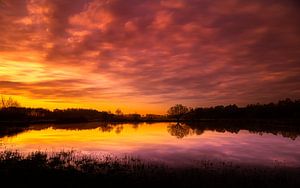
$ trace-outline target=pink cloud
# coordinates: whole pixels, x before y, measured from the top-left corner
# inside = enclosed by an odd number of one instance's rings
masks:
[[[65,78],[66,82],[70,80],[83,80],[85,85],[71,84],[66,88],[61,85],[61,91],[64,98],[71,97],[77,92],[81,92],[84,97],[93,97],[99,94],[105,99],[109,100],[111,96],[118,96],[121,101],[122,97],[130,102],[138,98],[144,98],[143,104],[170,105],[174,103],[182,103],[194,106],[236,103],[242,105],[249,103],[264,102],[271,102],[285,97],[300,98],[300,81],[298,77],[300,73],[300,49],[299,4],[295,1],[283,1],[269,0],[245,2],[228,0],[222,1],[192,0],[188,2],[179,0],[145,1],[136,0],[124,1],[116,0],[106,1],[102,0],[50,1],[15,1],[1,1],[0,24],[0,53],[4,62],[15,61],[25,64],[31,54],[35,54],[34,62],[41,65],[50,71],[57,69],[68,72],[75,68],[79,71]],[[5,94],[15,93],[17,90],[23,94],[38,93],[40,98],[46,97],[49,92],[43,92],[51,89],[53,80],[62,80],[50,72],[45,84],[49,86],[45,89],[38,82],[26,83],[26,75],[23,82],[16,85],[6,83],[14,83],[13,75],[8,76],[0,72],[1,82],[3,89],[5,82]],[[103,93],[103,87],[108,91]],[[101,87],[102,82],[105,86]]]

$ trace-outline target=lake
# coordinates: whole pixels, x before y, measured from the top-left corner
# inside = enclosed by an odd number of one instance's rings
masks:
[[[53,152],[64,150],[74,150],[82,154],[90,154],[96,156],[108,155],[121,156],[128,155],[151,161],[164,163],[171,166],[194,165],[199,161],[204,160],[213,160],[255,165],[273,165],[300,166],[300,140],[298,136],[289,133],[277,131],[258,131],[238,129],[229,129],[215,128],[209,129],[200,125],[196,128],[185,124],[167,123],[114,124],[94,123],[60,124],[53,124],[31,125],[25,129],[16,129],[15,132],[0,136],[0,150],[10,149],[17,150],[23,153],[27,153],[38,150],[40,151]]]

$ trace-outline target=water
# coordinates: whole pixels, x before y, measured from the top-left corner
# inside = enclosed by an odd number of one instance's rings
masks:
[[[52,152],[64,150],[75,150],[83,154],[100,155],[106,154],[119,156],[128,155],[151,161],[163,162],[169,165],[192,165],[202,160],[219,160],[237,163],[261,165],[273,165],[300,166],[300,138],[291,133],[268,131],[273,133],[266,133],[262,131],[212,128],[208,129],[200,126],[196,128],[184,124],[180,125],[174,123],[134,124],[116,124],[116,125],[96,123],[83,123],[81,124],[69,124],[33,125],[25,130],[17,130],[14,132],[0,137],[0,149],[16,149],[24,153],[39,150],[41,151]]]

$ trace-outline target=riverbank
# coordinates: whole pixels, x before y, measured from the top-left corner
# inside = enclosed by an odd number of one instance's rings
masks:
[[[157,186],[180,187],[279,187],[300,187],[300,168],[294,168],[281,166],[265,167],[243,166],[235,164],[223,162],[202,161],[194,167],[186,168],[172,168],[162,164],[151,163],[130,157],[118,158],[110,156],[104,156],[96,158],[87,155],[79,156],[74,152],[63,152],[48,154],[41,152],[35,152],[25,156],[16,151],[2,151],[0,154],[0,168],[1,184],[13,187],[21,186],[26,187],[78,187],[111,186],[150,187]]]

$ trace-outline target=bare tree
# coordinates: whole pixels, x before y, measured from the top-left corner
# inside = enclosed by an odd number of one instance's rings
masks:
[[[177,122],[179,122],[182,117],[183,116],[189,112],[189,109],[187,107],[180,104],[176,104],[176,105],[170,108],[167,113],[168,113],[169,116],[176,118]]]
[[[116,115],[120,116],[123,115],[122,111],[119,109],[118,109],[115,111]]]
[[[1,108],[17,107],[20,107],[20,103],[12,98],[13,97],[6,98],[3,96],[1,96]]]

